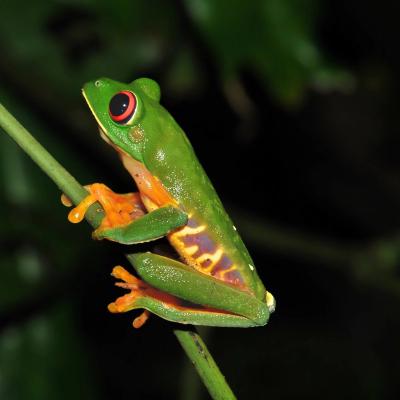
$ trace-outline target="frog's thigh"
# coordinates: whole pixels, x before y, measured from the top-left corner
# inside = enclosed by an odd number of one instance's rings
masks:
[[[247,292],[226,283],[211,276],[206,275],[178,261],[158,255],[150,253],[140,253],[128,255],[129,260],[141,277],[152,286],[158,289],[190,302],[201,305],[236,314],[238,316],[244,317],[252,322],[252,325],[264,325],[268,321],[269,315],[269,311],[266,304]]]
[[[137,219],[126,225],[108,229],[95,231],[94,235],[96,239],[101,239],[105,238],[111,240],[124,244],[133,244],[157,239],[166,235],[172,230],[182,226],[186,224],[188,218],[186,213],[176,207],[170,206],[166,206],[155,210]]]

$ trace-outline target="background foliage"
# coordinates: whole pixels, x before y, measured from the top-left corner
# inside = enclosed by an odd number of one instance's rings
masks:
[[[213,329],[205,332],[209,346],[239,398],[365,398],[369,399],[398,398],[400,281],[399,276],[399,123],[398,114],[399,94],[396,8],[394,3],[336,2],[329,0],[258,0],[92,1],[34,1],[23,3],[5,0],[0,3],[0,99],[81,182],[103,181],[117,191],[132,191],[132,182],[113,153],[97,136],[95,124],[79,94],[82,83],[103,75],[126,82],[141,76],[153,77],[162,85],[162,101],[188,134],[201,161],[247,243],[266,286],[275,294],[279,306],[266,329]],[[0,221],[0,397],[8,399],[131,398],[207,398],[170,331],[172,325],[154,317],[139,331],[131,329],[132,315],[117,316],[107,313],[105,305],[121,293],[109,275],[113,265],[124,262],[122,245],[91,242],[89,227],[69,225],[56,188],[4,134],[0,135]]]

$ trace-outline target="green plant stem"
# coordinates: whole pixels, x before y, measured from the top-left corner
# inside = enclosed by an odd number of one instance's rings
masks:
[[[175,335],[193,364],[213,399],[220,400],[234,400],[236,398],[228,385],[226,381],[199,334],[190,330],[186,331],[182,330],[174,330]]]
[[[4,130],[32,159],[49,177],[59,188],[62,192],[68,196],[75,205],[84,199],[89,194],[68,171],[40,144],[13,116],[8,112],[4,106],[0,103],[0,125]],[[101,208],[100,204],[96,203],[88,210],[85,216],[86,220],[95,228],[98,226],[101,220],[104,215]]]
[[[0,105],[0,125],[18,144],[32,159],[72,201],[76,205],[86,197],[88,193],[68,171],[27,131],[6,109],[1,103]],[[219,369],[201,338],[195,331],[173,330],[183,348],[195,367],[213,399],[223,399],[230,400],[235,398]],[[97,227],[104,214],[100,205],[97,203],[90,208],[86,214],[86,219],[93,227]]]

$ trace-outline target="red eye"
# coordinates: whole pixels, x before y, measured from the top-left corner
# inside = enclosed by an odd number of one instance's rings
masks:
[[[121,91],[112,97],[109,104],[109,114],[112,120],[122,125],[128,123],[135,111],[136,107],[136,100],[135,96],[132,92],[128,91]]]

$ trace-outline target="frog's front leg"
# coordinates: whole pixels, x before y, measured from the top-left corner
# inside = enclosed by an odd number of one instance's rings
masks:
[[[118,299],[108,306],[111,312],[124,312],[132,309],[143,308],[170,321],[200,325],[234,327],[247,327],[265,325],[268,320],[270,311],[267,304],[259,300],[250,293],[223,282],[210,276],[203,274],[180,262],[169,258],[150,253],[140,253],[127,256],[128,258],[145,283],[141,281],[141,285],[136,284],[138,280],[121,267],[116,267],[113,272],[114,276],[126,282],[118,285],[131,290],[130,293]],[[130,281],[134,281],[133,286]]]
[[[187,214],[175,206],[167,205],[147,213],[138,193],[119,194],[115,193],[105,185],[97,183],[85,187],[91,192],[78,206],[71,210],[68,218],[71,222],[76,223],[81,221],[89,207],[97,201],[101,204],[105,212],[105,216],[100,225],[93,233],[94,239],[107,239],[124,244],[132,244],[157,239],[169,233],[170,231],[186,224],[187,220]],[[65,199],[62,203],[66,204]]]
[[[82,221],[89,207],[96,202],[99,202],[103,208],[105,216],[101,224],[98,229],[103,230],[114,226],[125,225],[145,214],[146,210],[143,204],[139,193],[135,193],[119,194],[114,192],[104,184],[98,183],[84,186],[90,194],[82,200],[80,204],[72,209],[69,213],[68,220],[73,223],[78,223]],[[71,202],[64,194],[60,199],[65,206],[72,206]]]

